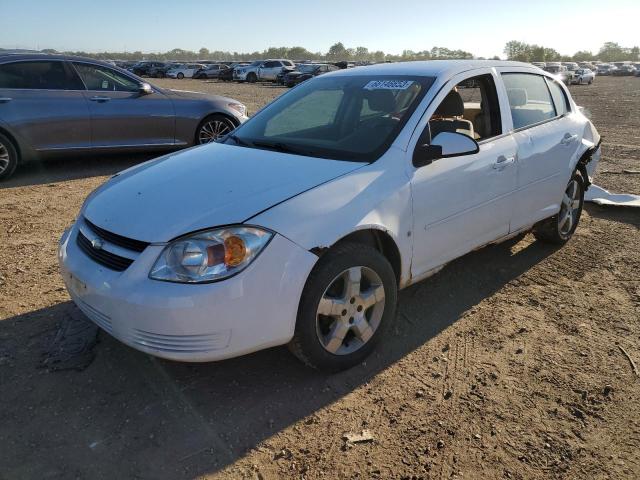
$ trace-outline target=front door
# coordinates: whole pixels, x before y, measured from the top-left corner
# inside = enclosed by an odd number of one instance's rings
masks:
[[[74,66],[87,87],[86,96],[89,106],[91,117],[92,147],[97,148],[122,147],[127,146],[136,147],[170,145],[175,144],[175,115],[172,101],[161,92],[154,89],[152,94],[140,94],[140,85],[136,80],[104,66],[74,61]]]
[[[430,119],[427,126],[432,132],[453,125],[454,131],[467,134],[479,143],[479,151],[474,154],[438,159],[429,165],[412,169],[411,176],[414,221],[412,275],[416,278],[437,267],[476,248],[508,234],[513,207],[512,200],[516,185],[516,143],[512,136],[502,134],[503,125],[499,100],[495,86],[495,75],[489,71],[481,75],[458,77],[442,90],[427,111]],[[429,141],[430,133],[423,131],[416,143],[425,143]]]

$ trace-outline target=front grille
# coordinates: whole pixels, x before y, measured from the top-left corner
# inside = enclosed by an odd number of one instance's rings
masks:
[[[133,262],[134,260],[123,257],[114,254],[102,249],[97,249],[92,246],[91,241],[84,236],[80,231],[78,231],[77,240],[77,245],[85,254],[98,263],[110,269],[117,271],[125,271]]]
[[[138,252],[142,252],[149,244],[149,243],[121,236],[105,230],[93,224],[85,216],[84,220],[86,223],[94,233],[104,240],[108,242],[126,249],[132,250]]]

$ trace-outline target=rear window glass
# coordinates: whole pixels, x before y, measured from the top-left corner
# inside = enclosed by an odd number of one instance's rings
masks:
[[[564,115],[569,110],[566,96],[562,89],[557,82],[549,79],[547,80],[549,87],[553,100],[557,116]]]
[[[544,121],[556,117],[554,105],[544,77],[532,74],[507,73],[503,75],[504,84],[506,88],[513,122],[514,129],[524,128]]]
[[[36,89],[59,90],[85,90],[79,79],[73,74],[68,71],[63,62],[59,61],[31,61],[29,62],[18,62],[0,65],[0,88],[17,89]]]

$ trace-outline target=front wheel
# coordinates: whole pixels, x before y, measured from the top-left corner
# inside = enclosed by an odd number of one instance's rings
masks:
[[[228,118],[219,114],[215,114],[209,116],[202,121],[197,130],[195,140],[197,144],[206,144],[217,140],[235,129],[235,124]]]
[[[370,246],[351,243],[344,243],[325,253],[313,269],[305,285],[300,301],[294,336],[289,344],[290,351],[307,365],[320,370],[337,371],[348,369],[362,362],[374,349],[379,342],[385,340],[395,317],[397,298],[397,282],[392,266],[382,254]]]
[[[247,82],[251,83],[255,83],[257,80],[257,75],[254,73],[249,73],[246,78]]]
[[[557,244],[565,244],[571,237],[577,228],[583,207],[584,197],[584,180],[579,172],[575,172],[568,184],[562,198],[560,211],[552,217],[538,223],[534,228],[533,232],[535,237],[539,240]]]
[[[184,79],[184,74],[181,72],[177,74],[177,78],[180,79]]]

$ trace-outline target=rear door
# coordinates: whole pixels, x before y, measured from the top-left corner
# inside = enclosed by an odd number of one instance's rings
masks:
[[[82,62],[74,62],[73,64],[87,88],[85,93],[89,106],[91,118],[91,127],[92,147],[97,148],[154,146],[173,145],[175,140],[175,115],[172,101],[161,92],[155,89],[151,94],[140,94],[140,84],[136,80],[108,67]]]
[[[517,194],[514,198],[514,212],[511,224],[511,231],[516,231],[557,213],[567,181],[568,169],[571,160],[579,148],[579,138],[578,123],[573,120],[570,114],[568,101],[563,88],[557,82],[542,75],[520,72],[503,72],[502,76],[510,108],[513,127],[513,135],[518,145],[517,164],[518,169],[517,182]]]
[[[259,72],[259,76],[261,80],[275,80],[278,73],[282,70],[282,66],[281,62],[277,61],[269,61],[264,63],[264,65],[260,68]]]
[[[89,148],[91,144],[91,135],[88,105],[84,95],[84,86],[75,72],[63,60],[30,60],[0,64],[0,120],[10,128],[12,132],[38,152],[47,152],[59,150]]]

